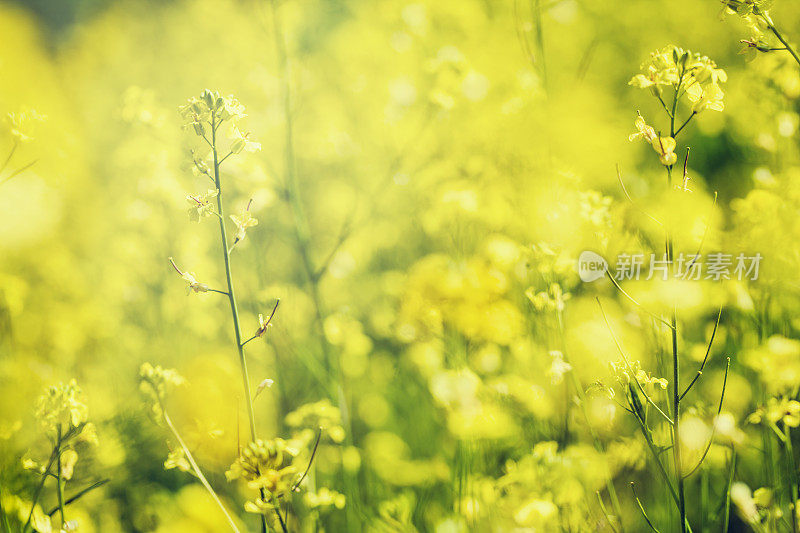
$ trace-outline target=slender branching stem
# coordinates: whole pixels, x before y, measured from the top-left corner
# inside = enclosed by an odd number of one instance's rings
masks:
[[[322,433],[322,429],[320,428],[317,433],[317,436],[306,468],[301,476],[294,484],[291,489],[292,492],[298,491],[301,484],[307,476],[311,468],[317,452],[321,439]]]
[[[3,527],[3,533],[11,533],[11,530],[7,515],[3,507],[2,502],[2,496],[3,498],[2,489],[2,485],[0,485],[0,523]]]
[[[697,111],[693,111],[689,116],[677,130],[676,130],[674,135],[677,136],[689,123],[697,114]]]
[[[238,353],[249,422],[251,441],[257,441],[257,434],[253,404],[246,358],[242,341],[240,323],[234,288],[231,266],[230,255],[224,217],[223,202],[222,203],[223,193],[220,176],[220,164],[216,141],[216,133],[218,125],[215,111],[212,111],[212,122],[211,126],[212,136],[211,146],[213,161],[214,182],[218,192],[216,197],[217,203],[217,210],[220,216],[219,222],[221,246],[225,269],[227,286],[227,294],[230,306],[233,323],[234,335]],[[267,526],[266,516],[261,515],[262,532],[266,532]],[[262,499],[266,498],[265,492],[262,488],[261,493]]]
[[[239,530],[231,516],[221,501],[216,493],[207,480],[188,447],[177,430],[163,405],[160,405],[164,420],[170,430],[181,448],[194,473],[208,492],[227,520],[233,532],[239,533]]]
[[[86,494],[108,483],[111,480],[106,478],[95,482],[88,486],[82,489],[72,496],[68,498],[64,501],[64,505],[67,506],[74,502],[78,500]],[[57,506],[50,509],[47,513],[47,515],[52,517],[58,510]]]
[[[619,292],[635,305],[640,308],[643,312],[647,314],[657,321],[670,328],[672,327],[672,324],[661,317],[653,313],[648,310],[621,287],[617,281],[610,272],[606,269],[606,274],[611,282]]]
[[[713,423],[710,437],[702,455],[694,468],[693,468],[682,477],[687,478],[700,468],[712,446],[716,431],[717,420],[715,419]],[[716,416],[718,418],[721,412],[725,394],[730,364],[730,358],[727,358],[726,366],[721,394]]]
[[[279,504],[272,494],[271,499],[272,503],[275,510],[275,513],[278,519],[279,524],[283,533],[289,533],[287,528],[286,523],[281,513]]]
[[[762,12],[761,15],[762,19],[767,25],[769,29],[775,36],[784,46],[785,48],[791,55],[797,64],[800,65],[800,57],[793,47],[790,45],[782,34],[774,24],[771,18],[768,14]]]
[[[678,349],[677,326],[677,302],[673,301],[671,321],[671,335],[673,376],[671,389],[672,393],[672,412],[673,418],[672,431],[674,466],[677,485],[678,501],[681,529],[683,533],[687,533],[685,494],[681,455],[680,424],[680,403],[681,399],[680,386],[680,366]],[[680,91],[685,72],[681,71],[672,102],[672,112],[670,118],[670,136],[675,138],[677,134],[675,127],[675,118]],[[667,220],[666,245],[667,259],[674,274],[674,244],[670,220]],[[668,190],[672,191],[672,166],[667,166],[667,178]]]
[[[52,467],[53,463],[58,456],[58,450],[60,446],[60,441],[57,441],[54,445],[50,456],[44,470],[40,481],[34,493],[30,511],[27,519],[22,529],[22,533],[26,533],[30,527],[34,511],[40,497],[48,476],[48,473]]]
[[[15,140],[11,149],[2,166],[0,166],[0,173],[1,173],[6,169],[18,147],[19,146],[19,142],[15,139]]]
[[[790,427],[784,423],[784,433],[785,435],[784,446],[788,464],[791,501],[790,502],[789,508],[792,519],[792,529],[793,533],[797,533],[800,528],[798,524],[798,520],[796,507],[799,496],[798,481],[798,473],[795,461],[791,436]]]
[[[242,344],[237,301],[235,296],[226,228],[224,222],[224,213],[222,199],[223,194],[220,177],[220,167],[216,145],[216,117],[212,115],[212,150],[215,184],[220,194],[216,195],[218,211],[221,217],[219,223],[222,253],[225,267],[226,279],[228,289],[227,294],[229,300],[237,349],[239,357],[245,395],[248,399],[247,409],[250,427],[251,440],[255,441],[257,437],[255,418],[251,399],[249,378],[246,360]]]
[[[673,421],[652,399],[641,384],[629,361],[629,360],[617,338],[605,313],[599,298],[595,298],[598,304],[607,327],[611,335],[617,349],[623,359],[627,370],[638,389],[642,394],[650,405],[671,425],[675,425]]]
[[[616,168],[616,172],[617,176],[621,189],[628,200],[639,212],[643,214],[649,218],[658,225],[663,228],[664,227],[663,223],[639,207],[629,193],[626,187],[622,178],[621,171],[619,166],[617,163]]]
[[[59,443],[56,462],[56,468],[57,476],[56,474],[57,491],[58,505],[62,526],[66,523],[64,499],[64,486],[62,474],[62,465],[61,456],[62,452],[60,444],[62,441],[61,427],[59,425],[58,432],[58,441]]]
[[[638,496],[635,489],[634,483],[630,481],[630,486],[635,500],[642,516],[647,524],[654,533],[660,533],[658,529],[654,525],[648,516],[641,501]]]
[[[680,396],[680,401],[684,398],[699,379],[701,377],[709,356],[721,318],[722,307],[720,307],[711,336],[704,358],[696,375]]]
[[[334,357],[334,353],[325,336],[323,327],[324,313],[319,284],[320,276],[325,272],[314,267],[311,255],[309,223],[304,210],[299,188],[294,143],[294,126],[292,108],[291,73],[290,61],[277,0],[269,0],[271,11],[276,54],[281,72],[283,112],[284,116],[284,149],[286,184],[286,191],[294,220],[294,228],[297,245],[302,264],[309,286],[310,295],[314,306],[316,322],[325,369],[333,376],[337,396],[335,400],[340,410],[342,426],[345,430],[345,443],[352,444],[352,431],[343,381],[340,361]],[[354,532],[361,531],[361,522],[354,512],[359,504],[358,485],[352,475],[345,470],[344,477],[349,504],[346,508],[347,527]]]
[[[596,491],[598,502],[601,510],[609,526],[614,533],[619,533],[617,529],[614,524],[613,520],[608,512],[602,499],[602,497],[599,491]]]

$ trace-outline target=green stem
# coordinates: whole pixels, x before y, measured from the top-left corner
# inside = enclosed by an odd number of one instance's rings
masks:
[[[0,524],[2,524],[4,533],[11,533],[10,525],[2,504],[2,496],[3,498],[2,489],[2,485],[0,485]]]
[[[673,302],[671,321],[671,336],[673,369],[672,392],[673,421],[672,428],[674,464],[677,486],[679,514],[682,533],[687,533],[687,528],[684,479],[682,468],[680,432],[680,409],[681,395],[679,379],[680,370],[678,349],[677,328],[677,303]],[[674,138],[677,134],[675,128],[675,116],[677,108],[678,97],[684,74],[682,71],[676,88],[672,105],[672,113],[670,119],[670,136]],[[671,227],[671,220],[667,219],[666,249],[668,262],[674,269],[674,244]],[[667,171],[668,190],[672,191],[672,166],[668,166]]]
[[[577,396],[585,422],[593,441],[596,450],[601,453],[605,452],[599,437],[591,423],[586,404],[586,395],[573,369],[569,372],[573,386]],[[622,523],[622,512],[618,497],[610,471],[604,481],[615,513],[618,518],[620,529],[624,532],[624,527]],[[566,348],[562,311],[557,311],[557,321],[560,339],[561,351],[565,361],[569,364],[569,359]]]
[[[686,512],[685,501],[684,478],[682,469],[680,433],[680,403],[679,380],[679,361],[677,343],[677,330],[676,326],[677,312],[673,306],[672,327],[673,388],[672,386],[673,400],[673,450],[674,454],[675,470],[677,481],[678,502],[682,531],[686,533]],[[670,253],[672,250],[672,244],[670,241]]]
[[[236,343],[239,359],[250,428],[251,441],[256,442],[257,434],[254,411],[246,359],[242,341],[237,302],[234,289],[230,260],[230,251],[227,238],[222,198],[223,194],[220,176],[220,165],[216,143],[216,134],[217,126],[215,110],[212,114],[212,138],[211,145],[213,160],[215,186],[219,192],[216,197],[219,216],[219,221],[221,244],[225,268],[227,287],[227,294],[230,306]],[[266,532],[267,526],[266,517],[262,515],[262,532]],[[266,496],[262,488],[261,494],[263,500]]]
[[[104,479],[96,482],[81,490],[72,496],[65,500],[64,505],[67,506],[76,501],[85,495],[93,490],[102,486],[108,483],[111,479]],[[58,511],[58,507],[54,507],[48,511],[47,515],[52,516]]]
[[[674,136],[677,136],[689,123],[697,114],[698,113],[694,110],[678,129],[674,132]]]
[[[239,533],[239,530],[228,511],[224,506],[216,493],[207,480],[199,466],[196,462],[188,447],[173,424],[166,410],[162,404],[161,409],[164,416],[164,420],[183,451],[186,458],[191,466],[194,473],[209,493],[226,518],[231,528],[234,532]]]
[[[726,533],[729,529],[731,496],[730,492],[735,474],[736,457],[736,453],[731,446],[731,455],[729,469],[729,475],[727,481],[725,493],[723,527],[722,532]]]
[[[60,441],[55,444],[38,486],[36,488],[28,517],[22,529],[23,533],[27,532],[30,526],[35,508],[40,497],[49,473],[50,469],[58,454],[58,449],[60,445]]]
[[[277,517],[283,533],[288,533],[287,527],[280,510],[278,503],[273,495],[271,498],[275,511]]]
[[[215,185],[219,192],[216,198],[218,211],[220,218],[219,222],[221,242],[228,290],[227,291],[233,323],[235,338],[239,357],[245,395],[247,399],[247,408],[250,427],[251,440],[256,441],[257,435],[253,407],[251,399],[249,379],[246,360],[242,345],[239,317],[233,282],[230,260],[230,256],[224,218],[224,213],[222,200],[223,194],[220,177],[218,155],[216,144],[216,116],[212,115],[212,149]]]
[[[798,519],[796,509],[798,498],[798,474],[793,452],[793,448],[790,430],[788,426],[784,423],[784,429],[785,439],[784,443],[790,474],[789,480],[790,484],[791,501],[789,507],[791,513],[792,525],[792,529],[793,533],[798,533]]]
[[[787,51],[789,52],[796,62],[800,65],[800,57],[791,45],[786,40],[781,33],[774,24],[768,14],[762,13],[761,15],[763,20],[765,21],[769,29],[784,46]]]
[[[320,273],[314,268],[310,248],[310,230],[300,194],[297,172],[293,137],[294,128],[292,114],[290,62],[279,11],[276,0],[270,0],[276,53],[281,70],[283,109],[285,124],[284,141],[286,182],[286,189],[294,220],[294,228],[300,256],[310,289],[310,295],[314,306],[316,322],[324,364],[328,373],[333,375],[336,385],[336,399],[340,412],[342,424],[345,430],[345,444],[352,445],[352,431],[343,381],[340,361],[334,355],[325,336],[323,326],[325,314],[319,287]],[[350,474],[343,472],[348,500],[354,504],[346,506],[347,524],[351,531],[360,531],[361,520],[353,513],[359,500],[358,485]]]
[[[61,437],[61,429],[59,426],[58,432],[59,450],[57,454],[56,464],[57,472],[56,478],[57,486],[58,507],[61,518],[62,528],[66,523],[65,510],[62,477],[61,451],[60,447]]]

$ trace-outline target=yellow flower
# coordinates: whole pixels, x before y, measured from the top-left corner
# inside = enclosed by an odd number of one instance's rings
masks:
[[[206,194],[194,195],[188,195],[187,200],[190,205],[188,209],[188,213],[190,220],[197,222],[202,218],[217,214],[214,210],[212,199],[218,196],[220,190],[214,189],[209,189]]]
[[[67,384],[50,387],[38,400],[37,417],[47,430],[64,435],[74,429],[82,428],[87,419],[88,411],[81,389],[77,385],[74,379]]]
[[[800,402],[783,397],[779,399],[774,397],[769,399],[767,405],[761,407],[749,416],[747,421],[754,424],[758,424],[765,421],[772,424],[776,424],[780,422],[790,427],[800,427]]]
[[[657,134],[654,128],[648,125],[640,113],[634,123],[638,131],[628,136],[630,141],[641,138],[651,145],[655,151],[659,154],[659,159],[663,165],[670,166],[674,164],[677,160],[677,156],[674,152],[676,145],[675,139],[671,137],[662,137]]]
[[[207,284],[199,282],[196,278],[196,275],[192,272],[185,271],[181,271],[172,258],[170,256],[169,260],[173,267],[181,276],[187,283],[190,290],[196,293],[209,291],[209,287]]]
[[[675,164],[677,160],[677,156],[674,152],[676,145],[675,139],[671,137],[660,137],[651,143],[652,147],[659,155],[659,159],[662,164],[666,166],[670,166]]]
[[[234,125],[231,129],[229,134],[232,139],[230,150],[233,154],[238,154],[244,151],[249,152],[256,152],[261,150],[261,144],[257,142],[254,142],[249,139],[250,133],[243,133]]]
[[[160,419],[163,414],[161,405],[167,393],[172,387],[185,384],[185,379],[181,376],[173,369],[165,369],[158,365],[154,366],[149,363],[143,363],[140,368],[140,389],[150,401],[152,410],[156,417]]]
[[[633,141],[639,138],[643,138],[646,142],[651,143],[658,137],[655,129],[648,125],[641,114],[637,114],[637,118],[634,123],[637,130],[638,131],[628,136],[629,141]]]
[[[689,100],[693,102],[692,110],[697,113],[707,109],[718,111],[724,110],[723,96],[725,95],[717,83],[711,83],[703,86],[697,82],[686,89],[686,93]]]
[[[250,443],[244,449],[225,474],[228,481],[239,479],[245,480],[249,489],[266,492],[266,499],[259,497],[251,501],[246,502],[244,507],[247,512],[259,514],[264,514],[273,508],[272,500],[277,501],[292,490],[292,481],[298,469],[292,464],[293,459],[298,455],[298,450],[285,440],[278,438],[270,441],[258,440]]]
[[[60,465],[62,477],[66,480],[71,480],[74,471],[74,467],[78,459],[78,453],[71,449],[63,451],[60,455]]]
[[[246,237],[246,232],[248,228],[258,225],[258,220],[250,215],[251,200],[243,211],[237,215],[230,215],[231,220],[233,221],[237,229],[233,243],[229,251]]]
[[[190,472],[192,469],[190,464],[186,458],[183,448],[179,447],[170,451],[167,458],[164,463],[164,467],[166,470],[173,469],[177,469],[186,472]]]

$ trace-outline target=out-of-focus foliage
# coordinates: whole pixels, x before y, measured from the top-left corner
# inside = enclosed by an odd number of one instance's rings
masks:
[[[800,167],[798,163],[800,68],[780,46],[758,14],[768,7],[755,2],[696,1],[282,0],[278,40],[271,1],[187,0],[157,3],[130,0],[94,7],[57,32],[18,3],[0,3],[0,112],[10,114],[0,128],[0,192],[0,503],[13,528],[27,520],[39,478],[34,463],[48,454],[46,434],[60,422],[99,444],[77,443],[62,465],[70,470],[66,497],[100,480],[110,480],[66,507],[82,531],[224,532],[230,526],[190,471],[186,457],[155,423],[163,407],[139,395],[139,369],[145,361],[177,369],[186,381],[168,394],[150,388],[151,400],[163,400],[210,483],[246,531],[259,527],[251,513],[271,506],[255,494],[268,485],[293,508],[289,529],[341,531],[612,531],[647,530],[629,482],[662,532],[678,528],[666,486],[661,485],[638,427],[623,407],[634,373],[663,405],[671,380],[669,331],[651,317],[677,309],[683,384],[689,384],[704,358],[720,305],[725,308],[708,361],[683,410],[681,448],[688,468],[706,459],[686,482],[692,524],[723,524],[730,478],[731,530],[791,531],[791,491],[798,473],[784,452],[800,422],[800,304]],[[253,151],[225,162],[223,176],[229,232],[240,237],[231,255],[239,306],[247,347],[255,416],[262,441],[248,444],[248,418],[226,296],[207,290],[225,287],[214,208],[217,194],[199,168],[195,122],[178,108],[206,88],[234,95],[247,108],[246,131],[235,130],[231,152]],[[652,220],[672,220],[677,250],[763,254],[759,281],[624,282],[633,303],[607,280],[582,284],[574,268],[581,250],[604,254],[663,252],[663,229]],[[687,92],[684,110],[703,112],[674,142],[654,91],[672,86],[672,56],[650,57],[670,43],[708,55],[690,58],[698,86]],[[60,388],[59,407],[36,409],[41,390],[74,378],[86,395],[79,402]],[[800,19],[800,7],[776,0],[769,19],[790,35]],[[663,165],[682,164],[686,146],[692,147],[683,191],[667,187]],[[48,489],[31,517],[36,531],[47,531],[56,494]],[[609,506],[609,483],[619,494],[621,516],[608,520],[595,493]],[[727,355],[732,359],[722,411],[716,413]],[[654,430],[654,445],[668,447],[667,423]],[[310,461],[302,495],[290,490]],[[621,364],[614,335],[636,367]],[[252,471],[255,464],[268,467],[269,481]],[[267,330],[267,318],[277,298],[280,305]],[[633,131],[648,142],[628,142]]]

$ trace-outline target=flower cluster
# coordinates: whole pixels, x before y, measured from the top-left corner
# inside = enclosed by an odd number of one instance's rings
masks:
[[[190,206],[188,209],[188,213],[190,220],[197,222],[202,218],[215,215],[219,216],[214,209],[212,201],[219,195],[219,190],[215,188],[216,189],[209,189],[205,194],[189,195],[187,196],[187,200]]]
[[[298,455],[299,451],[293,444],[282,439],[277,438],[269,441],[258,440],[249,443],[234,462],[226,473],[226,478],[230,481],[240,479],[244,480],[249,488],[260,491],[260,495],[254,499],[245,503],[245,510],[252,513],[265,514],[275,508],[279,501],[293,490],[292,481],[298,470],[293,463],[294,458]]]
[[[185,121],[184,128],[192,128],[197,135],[204,138],[208,141],[207,134],[216,135],[216,131],[222,123],[228,122],[228,136],[231,142],[230,147],[230,154],[238,154],[244,151],[253,152],[260,150],[261,144],[251,141],[249,133],[240,131],[238,121],[247,116],[243,105],[233,96],[222,97],[218,92],[205,89],[200,97],[192,97],[185,105],[180,107],[180,112]]]
[[[723,98],[724,94],[719,85],[727,80],[727,75],[724,70],[717,67],[716,63],[707,57],[673,46],[668,46],[652,53],[650,59],[641,66],[642,72],[631,79],[630,85],[644,89],[649,89],[656,97],[661,98],[665,87],[673,88],[678,99],[685,95],[692,104],[692,113],[698,113],[707,109],[719,111],[724,109]]]
[[[669,166],[676,164],[677,156],[674,151],[676,147],[676,141],[672,136],[663,137],[658,134],[653,127],[649,126],[640,113],[635,122],[635,126],[637,131],[629,136],[629,141],[641,138],[651,145],[659,155],[660,162],[664,165]]]
[[[36,415],[40,422],[48,433],[62,435],[76,429],[83,428],[87,421],[88,411],[82,391],[74,379],[68,383],[49,387],[45,393],[37,401]]]
[[[784,397],[780,398],[771,397],[768,401],[767,405],[760,407],[746,419],[747,421],[754,424],[766,423],[772,425],[781,423],[789,427],[800,427],[800,402]]]
[[[317,402],[305,404],[288,414],[285,419],[287,425],[293,428],[319,428],[323,431],[330,437],[332,441],[339,443],[343,441],[345,437],[345,433],[341,423],[341,413],[339,409],[331,403],[328,399],[324,399]]]
[[[560,312],[564,310],[565,302],[572,296],[568,293],[565,293],[562,288],[558,283],[551,283],[547,290],[536,292],[533,287],[529,287],[525,292],[526,297],[530,300],[534,307],[538,311],[553,311]]]
[[[165,369],[158,365],[154,366],[149,363],[143,363],[140,368],[139,376],[140,380],[140,389],[150,402],[152,410],[157,419],[161,419],[163,415],[163,409],[162,404],[167,393],[173,387],[185,384],[185,379],[181,376],[173,369]]]
[[[43,122],[47,117],[38,113],[32,109],[24,109],[16,113],[11,112],[6,115],[6,121],[8,125],[10,133],[16,142],[26,142],[32,140],[32,132],[33,123],[39,122]]]

